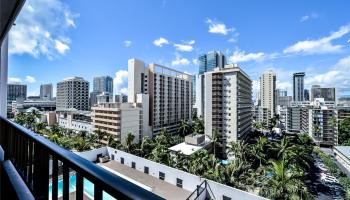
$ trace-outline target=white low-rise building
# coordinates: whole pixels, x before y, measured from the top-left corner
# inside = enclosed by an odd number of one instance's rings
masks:
[[[166,199],[206,199],[229,200],[237,199],[254,200],[265,199],[265,198],[225,185],[188,173],[183,171],[136,156],[123,151],[107,147],[102,148],[80,153],[77,153],[82,157],[92,162],[96,161],[98,156],[108,156],[111,160],[105,163],[99,163],[100,166],[125,179],[139,185],[148,190]]]
[[[207,149],[207,150],[211,148],[211,140],[207,137],[204,135],[197,135],[191,136],[193,135],[189,135],[185,137],[185,141],[169,148],[170,151],[173,152],[178,152],[188,156],[202,149]]]
[[[56,117],[58,125],[64,128],[76,130],[74,131],[83,131],[92,132],[91,115],[89,111],[78,111],[74,109],[70,110],[64,111],[57,111],[56,113]]]

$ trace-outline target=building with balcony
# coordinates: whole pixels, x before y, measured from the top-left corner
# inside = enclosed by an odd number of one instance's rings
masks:
[[[57,110],[77,109],[78,110],[89,110],[89,82],[80,77],[71,77],[65,79],[57,84],[56,106]]]
[[[156,64],[150,64],[146,67],[143,61],[135,59],[130,59],[128,62],[128,103],[135,103],[138,94],[147,94],[149,98],[149,102],[142,102],[142,105],[149,107],[149,113],[148,117],[149,121],[149,125],[152,129],[152,134],[157,134],[164,128],[171,133],[177,133],[181,120],[186,120],[191,121],[192,117],[192,76],[188,74],[178,71]]]
[[[263,73],[260,77],[260,92],[261,106],[270,110],[271,117],[270,118],[274,117],[274,116],[276,113],[277,102],[276,97],[276,73],[270,70]]]
[[[248,75],[241,69],[235,65],[231,64],[232,65],[226,65],[223,69],[217,68],[213,71],[204,73],[204,77],[205,99],[204,114],[205,134],[213,138],[215,132],[221,136],[222,149],[218,151],[224,158],[226,155],[226,146],[229,142],[234,141],[243,140],[247,137],[251,130],[252,116],[252,82]]]
[[[268,108],[264,108],[260,106],[253,106],[253,119],[256,123],[260,123],[267,127],[269,126],[269,121],[271,114],[269,109]]]
[[[308,131],[309,134],[317,145],[333,146],[338,144],[338,127],[337,123],[338,115],[336,108],[332,107],[326,105],[324,98],[315,98],[312,104],[308,111],[309,118]]]
[[[90,109],[92,109],[92,125],[94,131],[98,130],[106,132],[107,134],[111,134],[115,136],[118,141],[124,142],[126,137],[130,133],[135,136],[134,142],[137,143],[142,140],[143,136],[150,136],[149,128],[143,126],[148,124],[144,124],[143,117],[143,109],[141,103],[100,103]]]
[[[204,93],[205,88],[204,81],[204,73],[212,71],[216,68],[224,68],[226,64],[226,57],[222,52],[218,51],[210,51],[210,52],[203,54],[198,57],[199,73],[195,77],[196,87],[192,89],[195,90],[196,96],[195,94],[196,100],[195,98],[196,106],[195,104],[196,111],[198,116],[203,117],[204,115],[204,102],[205,104]]]

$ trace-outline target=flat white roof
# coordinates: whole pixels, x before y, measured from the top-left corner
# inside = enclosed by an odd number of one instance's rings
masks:
[[[201,149],[205,148],[207,146],[211,143],[210,139],[206,137],[204,142],[202,144],[198,145],[194,145],[183,142],[174,146],[170,147],[169,150],[173,151],[180,152],[185,155],[190,155]]]

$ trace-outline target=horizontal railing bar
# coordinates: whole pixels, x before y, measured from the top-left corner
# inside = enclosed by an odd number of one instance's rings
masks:
[[[1,116],[0,115],[0,120],[10,126],[14,127],[19,131],[26,137],[33,141],[37,145],[39,145],[46,150],[50,154],[56,156],[56,158],[66,164],[72,169],[79,173],[85,178],[86,178],[94,184],[97,184],[104,191],[108,193],[115,198],[130,199],[165,199],[155,194],[140,187],[126,180],[79,156],[65,149],[50,141],[42,136],[27,129]]]

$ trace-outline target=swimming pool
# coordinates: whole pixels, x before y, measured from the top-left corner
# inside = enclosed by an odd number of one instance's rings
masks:
[[[92,199],[93,199],[94,193],[94,184],[88,180],[84,178],[83,183],[84,181],[84,191],[85,195],[86,195]],[[76,175],[71,175],[69,179],[69,192],[74,192],[76,189]],[[63,179],[59,179],[58,182],[58,197],[61,197],[63,194]],[[107,193],[105,192],[103,192],[103,200],[115,200],[115,198],[114,198]],[[49,188],[49,199],[52,199],[52,183],[50,183]]]

